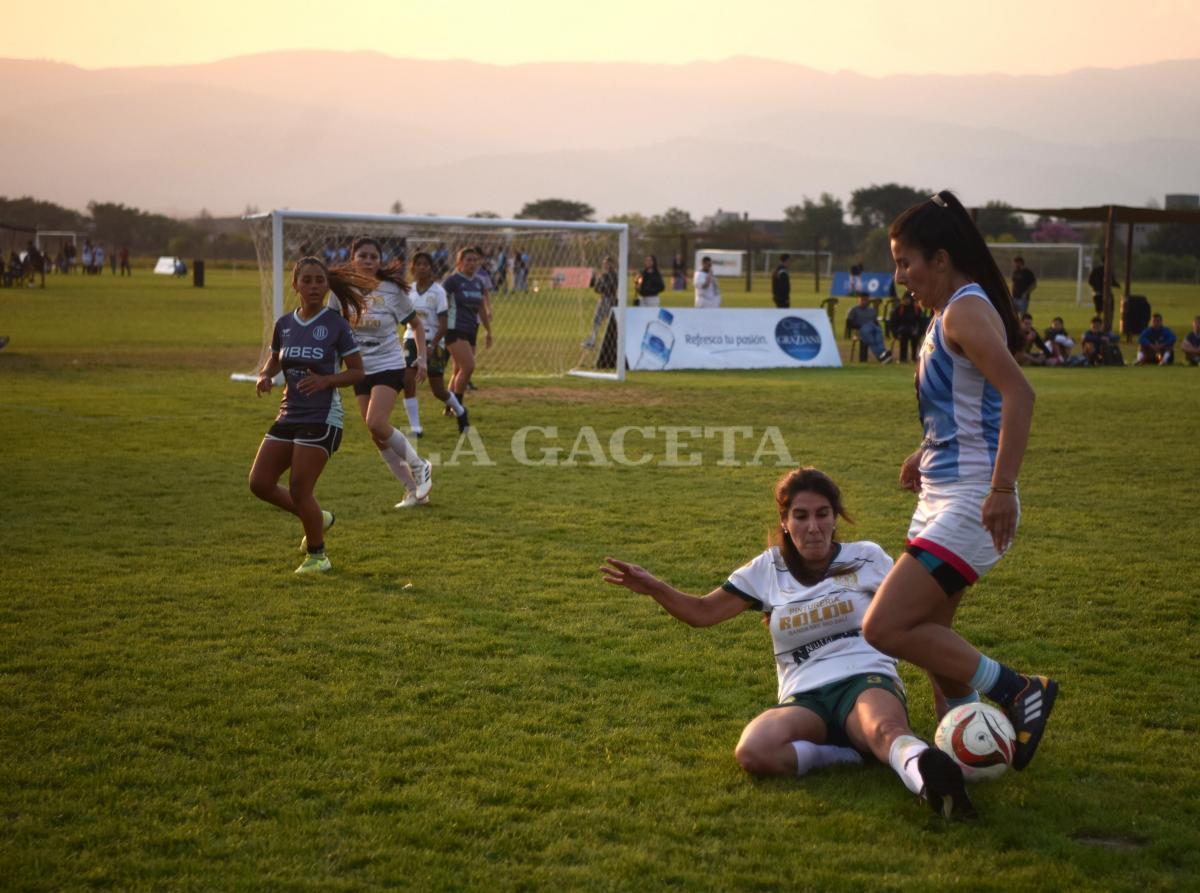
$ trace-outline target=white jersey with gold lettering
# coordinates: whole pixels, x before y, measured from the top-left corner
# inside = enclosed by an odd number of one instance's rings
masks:
[[[789,571],[777,547],[771,547],[732,574],[723,587],[768,614],[777,667],[779,700],[860,674],[874,673],[892,677],[903,690],[894,660],[870,646],[862,636],[862,622],[873,596],[894,561],[874,542],[835,544],[837,551],[826,577],[811,587],[801,583]]]
[[[365,373],[369,375],[390,370],[403,370],[406,366],[405,357],[398,333],[398,326],[408,322],[416,313],[407,293],[391,282],[383,281],[366,297],[367,309],[354,326],[353,332],[361,350]],[[329,306],[340,312],[340,303],[336,296],[331,294],[329,298]]]

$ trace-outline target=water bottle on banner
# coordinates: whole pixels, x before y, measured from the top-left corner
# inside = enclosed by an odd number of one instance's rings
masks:
[[[666,308],[658,310],[657,318],[651,320],[646,326],[641,343],[641,352],[635,368],[641,370],[660,370],[665,369],[670,359],[675,339],[671,327],[674,317]]]

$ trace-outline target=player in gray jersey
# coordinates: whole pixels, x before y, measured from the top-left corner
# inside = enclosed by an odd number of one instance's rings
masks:
[[[755,776],[793,776],[838,763],[862,763],[862,754],[870,754],[891,766],[909,790],[925,798],[935,813],[947,817],[969,817],[973,812],[960,768],[950,756],[916,737],[908,725],[905,693],[893,660],[869,645],[862,637],[862,618],[893,560],[876,544],[868,542],[841,543],[834,539],[838,517],[847,518],[838,486],[816,468],[802,468],[782,476],[774,491],[779,525],[767,550],[732,574],[725,584],[702,598],[683,593],[639,567],[610,557],[602,570],[605,581],[651,597],[676,618],[696,628],[722,623],[750,608],[762,612],[770,630],[776,655],[779,702],[755,718],[745,727],[734,753],[743,770]]]
[[[298,516],[305,530],[301,549],[307,553],[296,574],[328,571],[331,565],[324,548],[324,531],[334,524],[333,512],[323,511],[314,496],[315,485],[328,460],[341,442],[343,415],[338,388],[354,384],[363,378],[363,363],[348,319],[357,319],[366,307],[356,287],[369,289],[374,281],[347,271],[331,271],[316,257],[303,257],[294,268],[292,284],[300,299],[300,308],[280,318],[275,324],[270,357],[260,372],[256,388],[259,395],[271,392],[274,376],[282,372],[286,382],[278,416],[261,443],[249,476],[249,488],[257,497]],[[342,315],[326,306],[324,299],[331,289],[339,298]],[[288,488],[278,485],[284,471],[290,472]]]
[[[366,298],[367,309],[356,325],[355,334],[364,353],[365,378],[354,387],[361,415],[385,464],[406,489],[406,497],[394,507],[403,509],[429,504],[432,465],[420,456],[404,434],[392,426],[390,418],[398,396],[404,387],[406,362],[397,327],[406,323],[422,333],[420,347],[413,356],[417,379],[424,380],[427,364],[422,323],[410,300],[401,262],[396,261],[386,267],[382,266],[382,248],[376,239],[366,236],[355,239],[351,247],[351,261],[354,271],[378,280],[378,285]]]

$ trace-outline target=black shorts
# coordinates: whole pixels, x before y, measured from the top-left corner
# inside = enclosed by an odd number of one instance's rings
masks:
[[[356,396],[369,396],[373,387],[380,386],[390,387],[398,393],[403,391],[404,377],[404,369],[388,370],[367,375],[352,387]]]
[[[444,337],[444,343],[448,345],[459,340],[463,340],[470,344],[472,348],[476,348],[476,342],[477,330],[473,331],[469,333],[452,329],[447,331]]]
[[[341,443],[343,431],[341,427],[325,424],[297,423],[282,421],[276,421],[267,432],[265,439],[292,443],[296,445],[320,448],[330,456],[337,450]]]
[[[445,368],[449,360],[449,354],[443,345],[436,350],[429,350],[427,341],[427,375],[432,376],[443,376]],[[407,368],[416,368],[417,359],[416,340],[406,340],[404,344]]]

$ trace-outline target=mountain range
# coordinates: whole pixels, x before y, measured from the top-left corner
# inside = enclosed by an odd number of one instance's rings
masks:
[[[612,63],[547,63],[501,66],[461,61],[415,61],[372,52],[295,51],[247,56],[198,65],[87,70],[57,62],[0,59],[0,195],[29,195],[81,209],[93,198],[181,216],[280,207],[384,213],[398,199],[408,213],[464,214],[488,210],[508,217],[534,198],[558,197],[589,202],[601,218],[626,211],[651,215],[676,205],[699,218],[721,208],[776,219],[786,206],[827,191],[846,201],[854,188],[893,181],[919,187],[956,189],[968,205],[996,199],[1018,206],[1146,202],[1172,192],[1200,193],[1200,58],[1118,69],[1090,68],[1054,76],[866,76],[751,58],[679,65]]]

